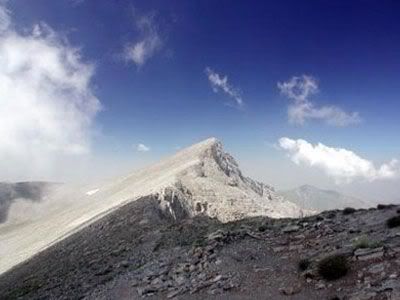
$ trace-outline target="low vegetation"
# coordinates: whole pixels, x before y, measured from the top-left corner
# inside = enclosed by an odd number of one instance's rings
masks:
[[[400,216],[395,216],[393,217],[388,219],[386,222],[387,227],[390,228],[399,227],[400,225]]]
[[[356,209],[351,207],[347,207],[343,210],[343,214],[346,215],[352,214],[356,212]]]
[[[268,229],[268,225],[264,224],[262,226],[261,224],[258,228],[258,231],[263,232],[267,230]]]
[[[394,207],[396,205],[390,204],[378,204],[377,207],[378,210],[389,209]]]
[[[354,240],[353,245],[354,250],[368,248],[377,248],[383,245],[382,244],[382,243],[378,241],[372,240],[366,235],[364,235],[359,237]]]
[[[298,263],[298,268],[300,271],[304,271],[308,269],[309,268],[311,264],[310,260],[309,260],[305,258],[301,259]]]
[[[326,280],[335,280],[340,278],[344,276],[348,273],[349,269],[349,265],[346,256],[338,254],[339,255],[332,255],[325,258],[321,260],[318,264],[318,274],[323,278]]]
[[[334,219],[336,217],[336,213],[334,212],[330,212],[327,216],[328,219]]]

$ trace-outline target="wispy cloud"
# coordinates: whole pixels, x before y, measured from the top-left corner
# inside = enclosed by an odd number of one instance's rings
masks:
[[[125,46],[125,51],[124,55],[126,60],[131,61],[136,64],[137,67],[141,67],[153,56],[161,49],[163,45],[163,41],[160,36],[155,20],[155,14],[149,14],[151,15],[138,16],[135,24],[137,29],[140,36],[138,40]]]
[[[352,151],[340,148],[329,147],[321,143],[314,145],[302,139],[295,140],[285,137],[279,139],[279,147],[286,151],[291,160],[298,165],[303,165],[320,169],[337,182],[335,183],[350,182],[357,179],[362,179],[372,181],[386,179],[392,179],[397,178],[400,174],[400,168],[399,163],[396,159],[377,167],[370,161],[359,156]]]
[[[358,112],[348,113],[336,106],[316,106],[310,99],[311,96],[317,93],[319,89],[317,80],[311,76],[303,75],[298,77],[296,76],[285,82],[278,82],[277,86],[282,94],[289,98],[292,102],[288,108],[288,116],[291,123],[303,125],[308,119],[324,120],[328,125],[343,127],[360,123],[361,119]]]
[[[151,148],[141,143],[139,143],[138,145],[137,143],[136,150],[139,152],[148,152],[152,149]]]
[[[6,7],[5,4],[6,3],[4,0],[0,0],[0,32],[2,32],[6,30],[10,27],[11,22],[10,13]]]
[[[42,23],[34,25],[30,34],[21,34],[16,30],[8,11],[0,1],[0,98],[1,102],[0,111],[0,177],[9,179],[14,178],[28,178],[39,174],[42,178],[49,174],[53,168],[61,168],[57,161],[63,161],[59,156],[84,154],[89,152],[93,120],[96,114],[100,109],[100,103],[93,93],[91,86],[91,81],[94,74],[94,67],[90,64],[83,61],[78,50],[70,46],[64,37],[60,37],[48,26]]]
[[[228,82],[228,78],[226,75],[222,75],[222,76],[215,72],[210,68],[206,66],[205,72],[207,76],[212,88],[215,93],[217,93],[221,90],[225,93],[235,101],[235,106],[240,107],[244,105],[240,90],[234,87]]]

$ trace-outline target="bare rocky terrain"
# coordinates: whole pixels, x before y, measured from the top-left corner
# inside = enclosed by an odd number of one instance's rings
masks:
[[[183,209],[179,218],[160,207],[161,202],[157,196],[149,196],[130,203],[109,214],[8,271],[0,277],[0,299],[233,299],[400,299],[400,229],[395,222],[388,227],[387,220],[400,215],[399,206],[382,206],[372,209],[327,211],[315,216],[295,219],[274,219],[266,217],[256,217],[225,223],[201,214],[194,217],[186,216]],[[333,254],[340,254],[347,262],[347,268],[339,279],[324,278],[320,261]],[[329,265],[327,270],[340,275],[343,270],[334,265]]]
[[[40,201],[14,201],[7,209],[7,221],[0,224],[0,274],[21,263],[54,244],[77,232],[128,203],[150,196],[160,200],[159,207],[174,218],[179,220],[183,215],[193,217],[199,215],[215,218],[222,222],[227,222],[242,219],[247,217],[266,216],[277,218],[282,217],[297,217],[312,213],[285,199],[278,195],[272,186],[253,180],[242,173],[237,162],[229,153],[225,152],[221,143],[214,138],[210,138],[180,151],[154,164],[126,175],[94,183],[77,185],[65,184],[57,186],[40,196]]]
[[[185,149],[154,165],[125,176],[87,186],[74,187],[63,185],[41,198],[37,205],[28,206],[34,210],[30,218],[11,218],[12,212],[20,214],[14,203],[8,214],[9,221],[0,224],[0,299],[259,299],[360,299],[400,299],[400,207],[388,205],[369,209],[350,209],[326,211],[312,216],[315,211],[286,200],[271,187],[243,175],[233,157],[224,151],[221,143],[212,138]]]

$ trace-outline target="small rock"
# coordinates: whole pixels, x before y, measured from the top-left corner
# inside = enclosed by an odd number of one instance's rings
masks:
[[[326,287],[326,285],[322,282],[318,282],[315,287],[317,290],[325,289]]]
[[[292,225],[288,226],[282,229],[283,234],[284,233],[288,233],[297,232],[300,228],[300,226],[296,225]]]
[[[140,287],[142,288],[138,288],[137,291],[140,296],[145,296],[154,294],[157,291],[152,287]]]
[[[220,281],[222,279],[222,275],[217,275],[216,277],[212,279],[212,283],[213,281],[214,283]]]
[[[287,248],[286,246],[275,246],[277,247],[273,247],[272,250],[276,253],[285,251]]]
[[[385,267],[383,263],[378,264],[372,265],[372,266],[368,268],[368,272],[372,274],[377,274],[383,272],[385,269]]]
[[[383,247],[378,247],[380,248],[376,248],[372,249],[371,248],[361,249],[357,249],[354,253],[357,259],[362,261],[374,259],[378,258],[382,258],[384,254],[384,250]]]
[[[283,295],[289,296],[292,295],[297,294],[302,290],[302,286],[299,284],[297,284],[297,285],[289,287],[281,288],[280,291]]]
[[[177,289],[177,290],[172,291],[167,294],[167,298],[169,299],[173,298],[177,296],[181,293],[181,289]]]

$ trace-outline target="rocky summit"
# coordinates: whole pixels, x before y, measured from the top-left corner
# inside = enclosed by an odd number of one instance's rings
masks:
[[[376,208],[332,210],[316,214],[282,198],[271,186],[253,180],[243,175],[233,157],[224,151],[220,142],[215,139],[208,139],[154,165],[126,176],[96,184],[80,186],[58,185],[38,201],[26,202],[36,206],[32,216],[17,219],[17,211],[11,207],[6,222],[0,224],[1,255],[0,260],[0,299],[291,299],[352,299],[400,299],[400,206],[380,205]]]
[[[233,157],[224,151],[221,143],[213,137],[183,150],[151,166],[125,176],[89,185],[75,186],[68,185],[58,186],[45,195],[38,205],[23,208],[19,211],[10,209],[8,222],[0,224],[0,239],[2,243],[0,250],[0,273],[23,261],[90,224],[122,206],[147,196],[151,196],[158,199],[161,210],[167,211],[175,220],[200,215],[216,218],[222,222],[227,222],[253,216],[296,217],[309,213],[293,203],[285,200],[275,192],[273,187],[253,180],[243,175]],[[21,210],[34,213],[22,218],[18,215]]]

